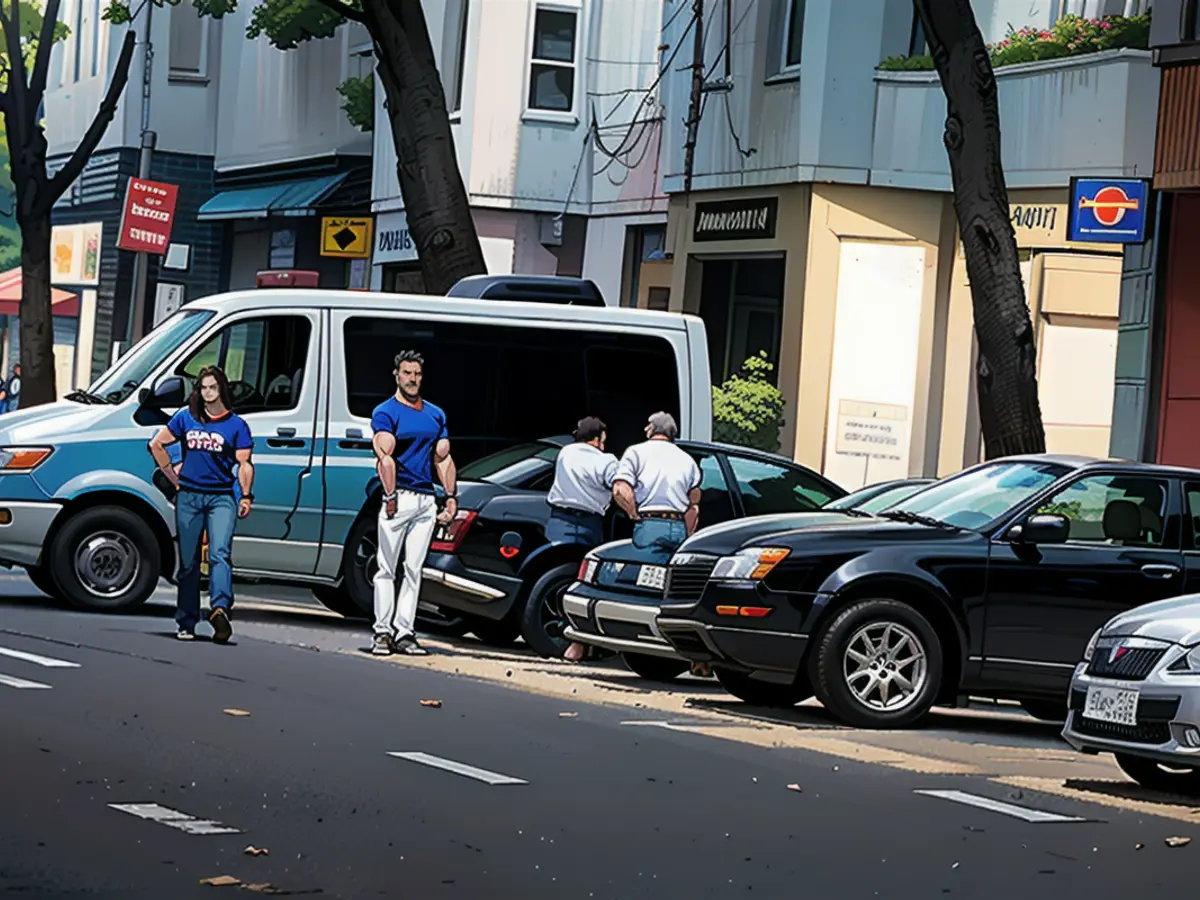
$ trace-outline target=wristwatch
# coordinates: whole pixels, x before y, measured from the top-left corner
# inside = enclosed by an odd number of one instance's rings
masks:
[[[255,498],[253,493],[246,493],[242,495],[242,500],[248,500],[253,502]]]

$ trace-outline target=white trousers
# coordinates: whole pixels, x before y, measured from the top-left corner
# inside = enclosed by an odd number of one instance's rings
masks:
[[[392,519],[387,518],[385,502],[381,507],[378,520],[377,573],[374,580],[375,633],[386,635],[399,639],[413,634],[423,567],[436,525],[436,502],[433,496],[398,489],[396,514]],[[398,596],[395,585],[401,549],[405,555]]]

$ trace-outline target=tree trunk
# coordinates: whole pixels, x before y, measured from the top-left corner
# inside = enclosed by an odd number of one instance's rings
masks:
[[[53,402],[58,399],[53,342],[51,271],[51,222],[48,210],[35,218],[27,219],[21,223],[22,248],[21,255],[22,280],[19,325],[21,378],[20,409]]]
[[[978,351],[976,370],[980,416],[987,460],[1012,454],[1045,452],[1045,440],[1037,390],[1034,333],[1026,301],[1001,160],[1001,138],[996,84],[988,51],[976,23],[969,0],[915,0],[947,101],[944,141],[950,162],[955,206],[971,290]]]
[[[417,246],[426,292],[442,295],[461,278],[487,272],[458,162],[441,80],[420,0],[363,0],[365,23],[373,38],[397,160],[398,177],[410,231]]]

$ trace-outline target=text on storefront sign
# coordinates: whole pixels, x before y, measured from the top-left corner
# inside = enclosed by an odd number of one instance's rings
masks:
[[[693,234],[693,241],[768,239],[775,237],[778,202],[776,197],[749,200],[739,200],[697,204]]]
[[[121,249],[138,252],[165,254],[169,242],[179,188],[175,185],[130,178],[128,185],[118,237],[117,246]]]

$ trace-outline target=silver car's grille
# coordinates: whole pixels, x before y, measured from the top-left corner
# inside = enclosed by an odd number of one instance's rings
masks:
[[[1113,658],[1113,650],[1098,647],[1087,670],[1087,674],[1098,677],[1113,678],[1134,681],[1144,680],[1151,672],[1166,652],[1166,648],[1116,648],[1125,651]]]

